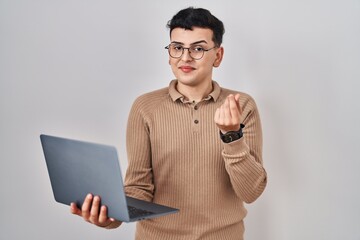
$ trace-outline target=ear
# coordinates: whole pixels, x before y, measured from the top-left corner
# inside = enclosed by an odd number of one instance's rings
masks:
[[[222,61],[224,53],[224,49],[221,45],[217,50],[216,54],[216,58],[213,64],[214,67],[219,67]]]

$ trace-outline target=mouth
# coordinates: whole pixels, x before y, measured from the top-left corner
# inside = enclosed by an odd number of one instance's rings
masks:
[[[186,73],[188,73],[194,70],[195,70],[195,68],[190,66],[182,66],[178,68],[180,69],[180,70]]]

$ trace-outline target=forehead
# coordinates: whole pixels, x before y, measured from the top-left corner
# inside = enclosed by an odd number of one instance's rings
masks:
[[[176,28],[172,30],[170,38],[171,41],[180,42],[185,44],[189,44],[203,40],[207,42],[208,44],[213,42],[212,40],[213,36],[213,32],[212,30],[207,28],[193,27],[193,29],[191,30],[187,30],[183,28]]]

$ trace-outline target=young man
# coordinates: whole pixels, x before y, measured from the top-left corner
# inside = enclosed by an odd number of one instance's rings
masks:
[[[243,239],[244,227],[243,220],[247,213],[242,202],[250,203],[256,200],[262,193],[266,185],[266,173],[262,164],[262,135],[259,115],[255,102],[249,95],[222,88],[212,79],[213,68],[220,66],[225,49],[221,46],[224,29],[222,22],[205,9],[187,8],[176,14],[168,23],[170,30],[170,44],[166,47],[169,53],[169,62],[176,79],[170,82],[169,87],[142,95],[134,103],[129,116],[127,134],[127,148],[129,164],[125,180],[127,195],[133,197],[174,207],[180,209],[179,213],[153,219],[137,222],[136,239],[217,239]],[[105,206],[99,206],[100,197],[89,195],[85,200],[81,210],[73,204],[71,208],[72,213],[82,216],[85,220],[102,227],[111,228],[118,227],[121,223],[107,217]]]

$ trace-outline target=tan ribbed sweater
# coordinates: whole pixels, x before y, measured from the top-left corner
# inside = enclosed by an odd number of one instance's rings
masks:
[[[262,135],[259,115],[255,102],[249,95],[242,93],[239,101],[242,108],[242,121],[245,125],[244,135],[241,139],[228,144],[223,143],[219,136],[219,131],[214,121],[215,112],[229,94],[237,92],[222,88],[213,81],[213,91],[202,101],[195,104],[187,101],[176,89],[177,81],[173,80],[169,87],[145,94],[136,99],[129,115],[127,133],[127,148],[129,164],[125,178],[127,195],[180,209],[179,213],[169,215],[149,220],[137,222],[136,239],[141,240],[175,240],[179,239],[236,240],[243,239],[244,227],[243,220],[247,213],[242,202],[251,203],[259,197],[266,185],[266,173],[262,164]]]

